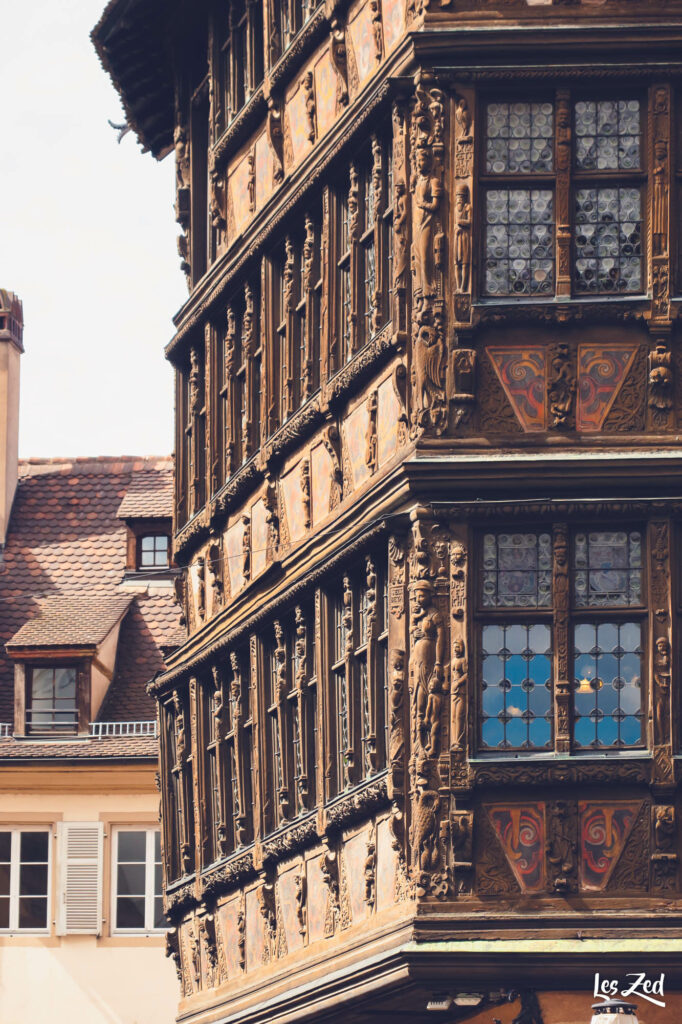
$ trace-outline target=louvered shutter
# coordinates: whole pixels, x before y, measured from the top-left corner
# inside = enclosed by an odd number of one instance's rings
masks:
[[[103,824],[95,822],[79,823],[65,822],[60,824],[60,887],[57,930],[57,934],[101,934]]]

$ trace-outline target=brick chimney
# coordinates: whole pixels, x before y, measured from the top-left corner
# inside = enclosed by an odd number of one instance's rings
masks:
[[[20,388],[20,357],[23,350],[23,309],[21,300],[13,293],[0,288],[0,552],[4,546],[13,500],[17,484],[18,468],[19,392]]]

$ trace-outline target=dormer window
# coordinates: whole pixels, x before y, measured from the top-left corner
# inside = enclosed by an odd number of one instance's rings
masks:
[[[170,537],[166,534],[147,534],[139,537],[138,548],[138,561],[137,568],[143,570],[157,568],[169,568]]]
[[[27,688],[26,731],[30,734],[58,733],[63,734],[75,734],[78,729],[78,717],[77,692],[78,670],[75,665],[57,665],[32,666],[28,673]]]

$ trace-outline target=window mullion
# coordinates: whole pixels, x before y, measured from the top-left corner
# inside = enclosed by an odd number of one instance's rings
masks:
[[[554,695],[555,717],[554,744],[556,752],[569,753],[571,746],[571,714],[570,705],[572,689],[570,679],[569,638],[570,598],[570,585],[568,551],[568,526],[562,523],[554,525],[553,536],[553,596],[554,608],[553,635]]]
[[[18,929],[19,921],[19,888],[20,866],[20,831],[15,829],[11,833],[10,874],[10,909],[9,926],[12,931]]]
[[[570,207],[572,155],[571,146],[571,117],[570,94],[568,90],[558,90],[556,95],[555,114],[555,158],[556,180],[555,215],[556,277],[556,296],[570,297],[572,285],[571,264],[571,211]]]
[[[154,923],[154,879],[155,875],[154,858],[154,831],[148,828],[145,832],[145,838],[146,842],[145,849],[145,930],[152,930]]]

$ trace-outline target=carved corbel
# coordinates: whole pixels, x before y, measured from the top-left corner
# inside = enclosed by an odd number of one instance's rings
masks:
[[[450,360],[451,370],[451,380],[450,401],[452,409],[453,425],[455,429],[469,421],[476,401],[476,364],[477,354],[474,349],[460,348],[453,348]]]
[[[677,879],[679,863],[676,809],[673,805],[652,806],[651,810],[652,820],[653,852],[651,857],[652,873],[652,885],[656,892],[672,892],[677,890]]]
[[[324,936],[329,937],[333,935],[340,919],[341,908],[339,860],[337,852],[331,849],[327,842],[319,861],[322,878],[327,894],[324,923]]]
[[[262,962],[266,964],[277,958],[277,919],[275,889],[274,884],[264,880],[257,890],[257,896],[259,908],[264,924],[264,944]]]
[[[212,613],[214,614],[223,605],[223,571],[222,544],[220,538],[210,543],[208,547],[207,571],[209,584],[212,596]]]
[[[244,514],[241,518],[243,528],[242,541],[242,571],[243,579],[245,584],[250,580],[251,568],[251,521],[249,516]]]
[[[222,244],[223,236],[227,225],[226,216],[226,195],[225,182],[217,167],[213,150],[209,147],[208,156],[209,198],[209,211],[211,224],[218,236],[218,245]]]
[[[237,922],[237,937],[238,959],[240,969],[244,972],[246,969],[246,906],[245,895],[242,891],[239,898],[239,904]]]
[[[341,460],[341,441],[339,431],[335,424],[331,424],[323,430],[322,438],[324,446],[330,457],[332,466],[332,481],[330,489],[329,506],[329,512],[333,511],[341,502],[343,495],[343,472]]]
[[[655,344],[649,355],[648,395],[649,425],[656,430],[668,430],[673,428],[675,424],[674,407],[674,383],[672,354],[667,339],[661,338]]]
[[[279,554],[280,540],[280,522],[278,497],[276,483],[267,482],[263,495],[267,533],[267,543],[266,558],[269,562],[276,560]]]
[[[298,923],[298,931],[305,943],[307,933],[307,881],[304,867],[295,875],[295,885],[296,915]]]
[[[179,933],[177,928],[172,928],[166,932],[165,939],[165,956],[171,958],[176,970],[178,980],[184,990],[184,983],[181,958]]]
[[[284,179],[284,144],[283,121],[283,105],[269,95],[267,102],[267,108],[266,135],[273,159],[273,181],[277,185]]]
[[[347,55],[345,32],[345,21],[339,11],[335,10],[331,15],[330,58],[336,74],[336,99],[338,108],[346,106],[349,102]]]
[[[252,147],[247,155],[248,180],[247,185],[249,211],[252,215],[256,209],[256,158],[255,147]]]
[[[187,605],[186,601],[187,597],[187,591],[185,574],[185,570],[180,570],[179,574],[174,579],[175,599],[180,608],[180,625],[187,625],[188,620],[187,613]]]
[[[217,981],[218,967],[218,952],[216,930],[216,920],[213,914],[205,914],[199,921],[199,932],[204,948],[206,956],[207,974],[207,987],[211,988],[215,986]]]

